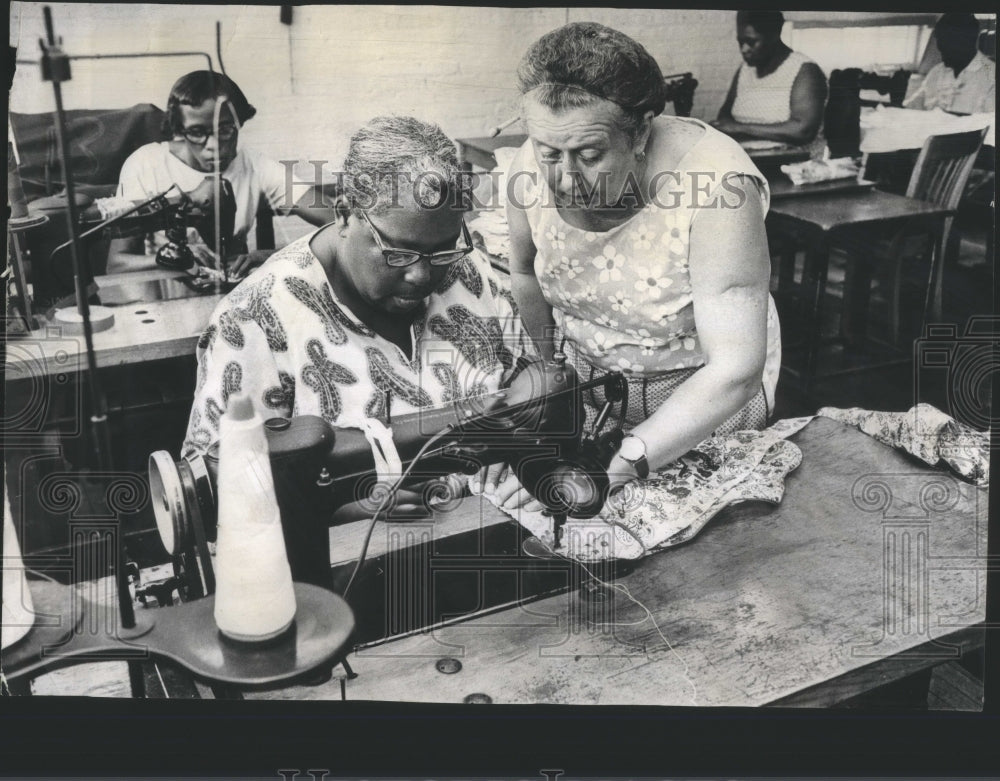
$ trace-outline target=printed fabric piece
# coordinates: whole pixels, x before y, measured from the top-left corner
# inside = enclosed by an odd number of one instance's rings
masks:
[[[641,481],[634,481],[624,488],[621,514],[606,508],[600,517],[585,520],[569,519],[564,526],[560,544],[553,552],[585,562],[614,558],[636,559],[692,539],[719,512],[730,505],[752,500],[778,504],[784,496],[784,478],[802,462],[801,449],[785,439],[803,428],[812,418],[783,419],[764,431],[740,431],[728,436],[711,437],[683,457]],[[553,545],[552,520],[539,512],[505,511],[549,547]]]
[[[199,342],[196,392],[182,452],[205,452],[219,437],[219,421],[231,396],[246,393],[263,419],[314,414],[341,428],[363,428],[368,418],[387,422],[391,417],[497,390],[521,356],[535,352],[515,313],[510,295],[503,290],[488,262],[477,252],[452,266],[439,289],[431,295],[411,328],[414,352],[410,356],[372,331],[336,299],[322,266],[309,247],[311,233],[273,255],[218,304]]]
[[[567,521],[557,553],[585,562],[612,558],[635,559],[690,540],[723,508],[751,499],[779,505],[784,493],[784,480],[802,461],[801,450],[787,439],[820,415],[855,427],[885,445],[903,450],[932,466],[943,464],[962,479],[981,487],[989,486],[989,434],[960,423],[930,404],[920,404],[903,413],[857,409],[821,408],[815,416],[782,419],[763,431],[744,431],[709,438],[687,454],[643,481],[634,481],[626,486],[624,508],[621,514],[606,509],[599,518]],[[511,511],[501,508],[551,548],[553,543],[552,520],[538,512]]]
[[[919,458],[930,466],[936,466],[942,462],[952,471],[966,481],[982,487],[989,486],[989,433],[976,430],[958,421],[930,404],[922,403],[905,412],[871,411],[858,408],[841,409],[829,407],[821,408],[817,414],[855,427],[884,444],[903,450]]]

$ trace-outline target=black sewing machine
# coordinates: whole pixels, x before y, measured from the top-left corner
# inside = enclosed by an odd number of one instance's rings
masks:
[[[504,462],[514,468],[522,485],[539,500],[552,517],[556,536],[567,518],[593,518],[605,503],[608,487],[607,467],[622,438],[621,417],[607,432],[601,432],[616,403],[626,404],[627,384],[617,373],[584,384],[559,352],[551,362],[526,362],[507,387],[485,396],[392,419],[393,440],[404,468],[410,467],[409,485],[424,483],[427,500],[443,487],[428,479],[461,472],[471,474],[485,465]],[[378,483],[372,448],[361,430],[336,428],[317,416],[301,416],[290,419],[273,419],[265,422],[276,491],[293,579],[332,588],[328,533],[338,509],[358,500],[374,512],[386,489]],[[214,539],[216,522],[215,481],[218,467],[217,448],[205,454],[175,460],[164,450],[150,455],[150,487],[158,528],[168,552],[175,556],[185,550],[207,560],[207,542]],[[582,392],[602,386],[607,400],[591,431],[585,434]]]
[[[164,230],[167,241],[156,253],[155,262],[164,269],[181,272],[188,272],[189,276],[182,279],[186,287],[194,292],[216,291],[220,286],[225,292],[236,285],[225,278],[224,260],[222,269],[212,272],[199,266],[187,242],[188,227],[195,227],[204,238],[213,215],[195,203],[175,186],[147,200],[135,203],[133,208],[111,218],[103,219],[97,206],[91,205],[80,214],[81,231],[79,238],[85,244],[101,236],[108,238],[126,238]],[[60,265],[60,255],[68,253],[71,242],[67,241],[52,250],[49,261],[50,265]],[[60,300],[55,306],[63,305],[68,300]],[[176,188],[177,194],[171,195]]]

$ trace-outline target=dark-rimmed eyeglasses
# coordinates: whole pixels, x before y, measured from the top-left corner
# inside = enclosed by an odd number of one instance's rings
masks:
[[[188,142],[200,146],[204,146],[209,138],[213,133],[211,128],[198,125],[181,129],[180,133]],[[239,128],[232,124],[220,124],[217,135],[218,141],[223,142],[229,141],[236,137]]]
[[[371,232],[388,265],[392,267],[406,267],[426,258],[432,266],[445,266],[450,265],[464,258],[473,251],[472,240],[464,220],[462,220],[462,235],[466,246],[452,250],[446,250],[433,253],[423,253],[415,250],[401,249],[386,246],[379,231],[373,224],[365,212],[360,212]]]

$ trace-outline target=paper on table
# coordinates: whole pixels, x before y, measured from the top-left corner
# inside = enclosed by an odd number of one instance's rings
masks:
[[[858,177],[860,170],[858,164],[850,157],[827,160],[811,160],[800,163],[783,165],[780,167],[782,172],[789,176],[794,185]]]
[[[786,145],[782,142],[762,139],[758,140],[745,140],[739,142],[741,147],[745,150],[757,151],[780,148]]]
[[[864,153],[881,153],[907,149],[920,149],[929,136],[989,128],[983,145],[995,146],[995,118],[993,114],[985,113],[962,116],[957,116],[938,109],[928,111],[881,106],[870,111],[862,112],[860,123],[861,134],[860,151]]]

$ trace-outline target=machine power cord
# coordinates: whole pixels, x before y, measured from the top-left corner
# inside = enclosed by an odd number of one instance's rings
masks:
[[[431,447],[445,436],[453,431],[455,427],[451,424],[432,436],[428,440],[421,448],[408,466],[392,485],[374,512],[365,536],[357,562],[341,596],[346,598],[365,560],[371,537],[377,522],[396,494],[402,484],[410,474],[415,466]]]

